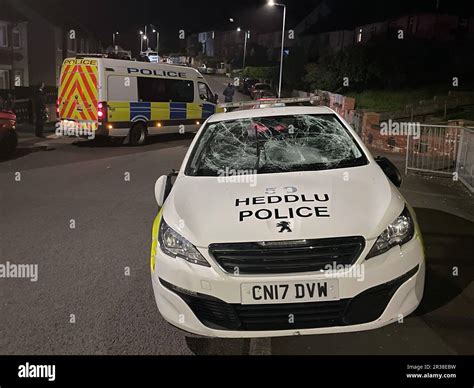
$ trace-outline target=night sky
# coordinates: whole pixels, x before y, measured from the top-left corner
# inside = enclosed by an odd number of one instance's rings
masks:
[[[281,28],[282,9],[279,7],[269,8],[264,0],[122,0],[23,0],[40,9],[47,10],[49,17],[59,22],[63,20],[66,23],[76,22],[86,27],[106,44],[111,44],[113,30],[120,31],[119,43],[125,46],[139,46],[138,32],[147,23],[151,23],[159,28],[161,33],[162,45],[172,48],[176,43],[178,29],[183,29],[189,33],[210,30],[229,30],[239,27],[256,31],[273,31]],[[342,21],[352,18],[368,22],[414,10],[435,10],[438,2],[440,11],[464,13],[472,11],[473,0],[398,0],[394,1],[382,0],[327,0],[328,4],[338,3]],[[288,7],[288,25],[293,26],[312,10],[322,0],[280,0]],[[234,25],[229,22],[230,16],[235,19]],[[136,47],[125,47],[131,49]]]

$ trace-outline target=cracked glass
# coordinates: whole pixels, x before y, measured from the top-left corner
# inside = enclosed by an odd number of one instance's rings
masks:
[[[264,117],[256,117],[209,123],[204,130],[195,146],[188,164],[186,174],[194,176],[216,176],[228,171],[247,173],[278,173],[300,171],[311,171],[360,166],[368,163],[367,159],[352,136],[335,115],[304,115],[300,114]]]

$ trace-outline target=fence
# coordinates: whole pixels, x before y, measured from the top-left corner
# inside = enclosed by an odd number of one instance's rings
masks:
[[[474,129],[470,128],[463,128],[461,132],[460,142],[457,163],[457,169],[459,180],[472,192],[474,192]]]
[[[441,125],[421,125],[419,136],[415,136],[411,133],[407,137],[406,160],[406,174],[410,171],[424,172],[438,175],[450,176],[454,179],[459,179],[470,191],[474,191],[474,129],[449,125],[445,126]]]
[[[17,123],[33,122],[34,118],[33,108],[31,100],[33,95],[35,92],[37,87],[18,87],[13,90],[0,90],[0,97],[6,100],[8,96],[12,97],[14,101],[13,110],[17,117]],[[51,120],[55,119],[55,108],[58,90],[55,86],[45,86],[44,93],[45,104],[50,116]]]
[[[13,109],[17,117],[17,121],[18,123],[29,122],[33,121],[32,104],[30,100],[28,99],[23,99],[21,100],[16,100],[14,104],[14,108]]]
[[[416,138],[413,134],[409,134],[407,138],[406,167],[406,174],[410,170],[445,175],[452,175],[456,172],[457,164],[458,148],[462,127],[456,126],[428,125],[420,125],[420,133]]]

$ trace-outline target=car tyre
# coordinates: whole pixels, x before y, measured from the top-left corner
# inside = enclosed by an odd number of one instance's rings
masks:
[[[146,140],[147,136],[147,128],[144,123],[137,123],[131,128],[129,137],[130,139],[130,145],[133,146],[140,146],[144,144]]]

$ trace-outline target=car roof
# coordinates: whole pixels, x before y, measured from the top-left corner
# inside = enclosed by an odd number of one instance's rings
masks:
[[[117,59],[107,58],[94,58],[84,57],[84,59],[93,59],[98,60],[103,63],[104,67],[114,68],[121,67],[132,67],[140,69],[152,69],[172,71],[182,71],[182,66],[175,64],[162,63],[142,62],[138,61]],[[186,70],[192,77],[203,78],[200,72],[196,69],[189,67]]]
[[[334,114],[335,112],[329,108],[324,106],[313,107],[303,106],[297,107],[277,107],[257,109],[250,109],[231,111],[233,112],[219,113],[215,114],[209,118],[209,123],[250,118],[265,117],[291,115],[301,115],[305,114],[309,115],[314,114]]]

